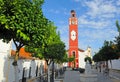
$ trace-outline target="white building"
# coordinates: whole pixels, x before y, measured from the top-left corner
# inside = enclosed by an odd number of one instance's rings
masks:
[[[0,40],[0,47],[1,45],[0,50],[0,65],[1,63],[0,68],[0,74],[1,72],[0,77],[0,82],[14,82],[15,80],[14,66],[12,65],[13,61],[13,57],[11,57],[11,42],[7,44],[2,42],[2,40]],[[43,73],[44,69],[45,61],[31,58],[30,59],[28,58],[24,58],[26,57],[22,58],[22,56],[18,61],[18,68],[19,80],[23,80],[27,79],[25,80],[33,79],[38,76],[39,76],[39,74]]]
[[[89,46],[86,50],[81,52],[82,51],[78,51],[79,57],[79,68],[85,68],[85,58],[87,57],[91,57],[92,59],[91,52],[91,48]]]

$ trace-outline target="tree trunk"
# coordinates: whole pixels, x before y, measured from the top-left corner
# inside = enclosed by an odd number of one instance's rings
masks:
[[[108,70],[108,59],[106,62],[106,67]]]
[[[18,54],[19,54],[17,50],[15,56],[13,63],[12,63],[14,67],[15,80],[15,82],[19,82],[18,71],[18,63],[17,65],[18,58]]]
[[[112,61],[110,59],[111,68],[112,70]]]
[[[54,60],[52,63],[52,82],[54,82]]]
[[[50,65],[48,65],[48,82],[50,82]]]

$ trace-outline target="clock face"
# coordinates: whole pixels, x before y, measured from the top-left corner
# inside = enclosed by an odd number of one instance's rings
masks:
[[[76,33],[73,29],[71,32],[71,39],[74,41],[76,38]]]
[[[75,24],[75,21],[71,20],[73,21],[70,23]]]

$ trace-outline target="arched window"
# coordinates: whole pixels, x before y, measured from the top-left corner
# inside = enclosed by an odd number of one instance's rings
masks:
[[[72,52],[73,57],[75,57],[76,53],[75,55],[75,51]]]
[[[75,50],[74,52],[73,50],[72,54],[74,58],[77,56],[76,55]],[[74,59],[73,64],[74,69],[75,67],[75,59]]]

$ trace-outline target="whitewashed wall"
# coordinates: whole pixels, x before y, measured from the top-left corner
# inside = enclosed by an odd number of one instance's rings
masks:
[[[120,70],[120,59],[114,59],[116,60],[112,60],[112,67],[109,60],[109,64],[108,62],[109,65],[109,68],[114,69]]]
[[[8,57],[10,50],[9,52],[10,47],[10,43],[7,44],[7,43],[2,42],[2,40],[0,40],[0,74],[1,72],[0,77],[0,82],[4,82],[6,78],[5,79],[7,71],[3,71],[7,69],[6,66],[8,65],[6,61]]]
[[[31,78],[37,77],[36,76],[36,69],[38,64],[38,71],[37,76],[39,76],[39,71],[40,73],[39,69],[40,71],[39,67],[40,69],[40,63],[43,61],[39,60],[31,60],[23,59],[19,59],[18,62],[19,78],[19,80],[21,80],[23,76],[23,69],[24,67],[26,71],[25,72],[25,77],[28,78],[29,78],[29,71],[31,66],[31,75],[30,73]],[[10,59],[9,63],[10,61],[10,64],[8,68],[9,68],[8,71],[9,69],[8,76],[8,82],[13,82],[15,80],[14,76],[15,78],[14,73],[14,66],[12,65],[13,59]]]
[[[79,52],[81,51],[78,52],[79,56],[79,68],[85,68],[85,63],[84,59],[86,56],[85,57],[85,52]]]
[[[1,39],[0,42],[0,53],[7,53],[8,51],[11,47],[11,42],[7,43],[4,43]],[[3,55],[7,55],[9,54],[5,54]]]
[[[14,71],[14,66],[12,65],[13,59],[11,58],[10,57],[11,43],[5,44],[7,43],[3,43],[0,39],[0,82],[11,82],[15,81],[15,80],[14,76],[15,78]],[[23,79],[22,78],[23,72],[23,68],[27,69],[26,70],[26,76],[28,79],[29,75],[29,70],[31,66],[31,78],[32,78],[36,77],[36,69],[38,65],[38,74],[37,75],[39,75],[40,70],[40,66],[41,62],[43,66],[44,65],[44,61],[40,60],[33,60],[23,59],[19,59],[18,62],[18,66],[19,70],[18,68],[19,76],[19,80]]]
[[[3,55],[6,53],[0,53],[0,74],[1,72],[0,77],[0,82],[3,82],[5,79],[4,66],[5,59],[4,61],[3,59],[7,58]]]

